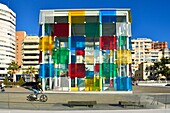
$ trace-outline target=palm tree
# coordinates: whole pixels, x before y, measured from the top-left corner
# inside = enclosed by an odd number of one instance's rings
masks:
[[[35,72],[36,73],[37,72],[34,67],[30,66],[31,67],[28,67],[27,71],[25,73],[30,75],[30,80],[34,82],[36,82]]]
[[[13,81],[16,81],[16,75],[15,77],[16,72],[19,68],[18,64],[14,61],[12,61],[9,65],[8,69],[7,67],[8,72],[7,73],[11,75],[12,75],[13,79]]]

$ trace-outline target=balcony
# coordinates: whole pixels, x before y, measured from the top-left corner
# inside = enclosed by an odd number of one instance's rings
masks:
[[[22,52],[25,54],[34,54],[38,53],[39,55],[39,50],[26,50]]]
[[[38,50],[39,46],[40,45],[24,45],[24,49],[30,49],[37,48]]]
[[[38,66],[39,62],[40,61],[23,61],[23,65],[26,64],[37,64]]]
[[[39,59],[39,56],[23,56],[23,59]]]
[[[22,70],[26,70],[32,65],[28,66],[29,65],[25,66],[22,66]],[[39,66],[40,65],[35,65],[37,66],[31,66],[35,68],[35,70],[37,70],[38,72]]]

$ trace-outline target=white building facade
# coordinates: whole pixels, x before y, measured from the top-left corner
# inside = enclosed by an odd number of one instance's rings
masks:
[[[23,58],[22,62],[23,60],[22,65],[23,63],[22,67],[22,71],[26,71],[28,68],[32,66],[34,68],[35,68],[36,73],[34,74],[37,74],[39,67],[39,37],[37,36],[27,36],[24,38],[23,45],[23,49],[22,53],[23,51],[22,55],[23,54],[22,58]],[[25,80],[28,82],[31,80],[30,77],[31,76],[26,76]]]
[[[138,39],[133,39],[132,42],[132,73],[134,74],[135,71],[139,68],[138,65],[139,64],[143,62],[151,62],[151,53],[150,51],[152,47],[152,40],[148,38],[136,38]]]
[[[15,53],[16,45],[16,34],[15,36],[16,28],[16,14],[10,9],[5,5],[1,4],[0,5],[0,77],[2,78],[6,76],[8,71],[7,69],[9,65],[12,62],[10,61],[15,61],[15,57],[16,57]]]

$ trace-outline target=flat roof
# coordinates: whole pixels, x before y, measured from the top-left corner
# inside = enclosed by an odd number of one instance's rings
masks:
[[[74,9],[48,9],[40,10],[41,12],[50,11],[55,11],[53,12],[57,11],[55,12],[60,11],[70,11],[79,10],[92,11],[106,10],[110,10],[123,11],[130,11],[130,8],[86,8],[88,9],[84,8],[80,9],[82,8],[76,8]]]

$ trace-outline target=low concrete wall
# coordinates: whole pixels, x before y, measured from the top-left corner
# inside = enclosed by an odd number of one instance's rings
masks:
[[[163,86],[167,85],[167,83],[138,83],[138,86]]]

